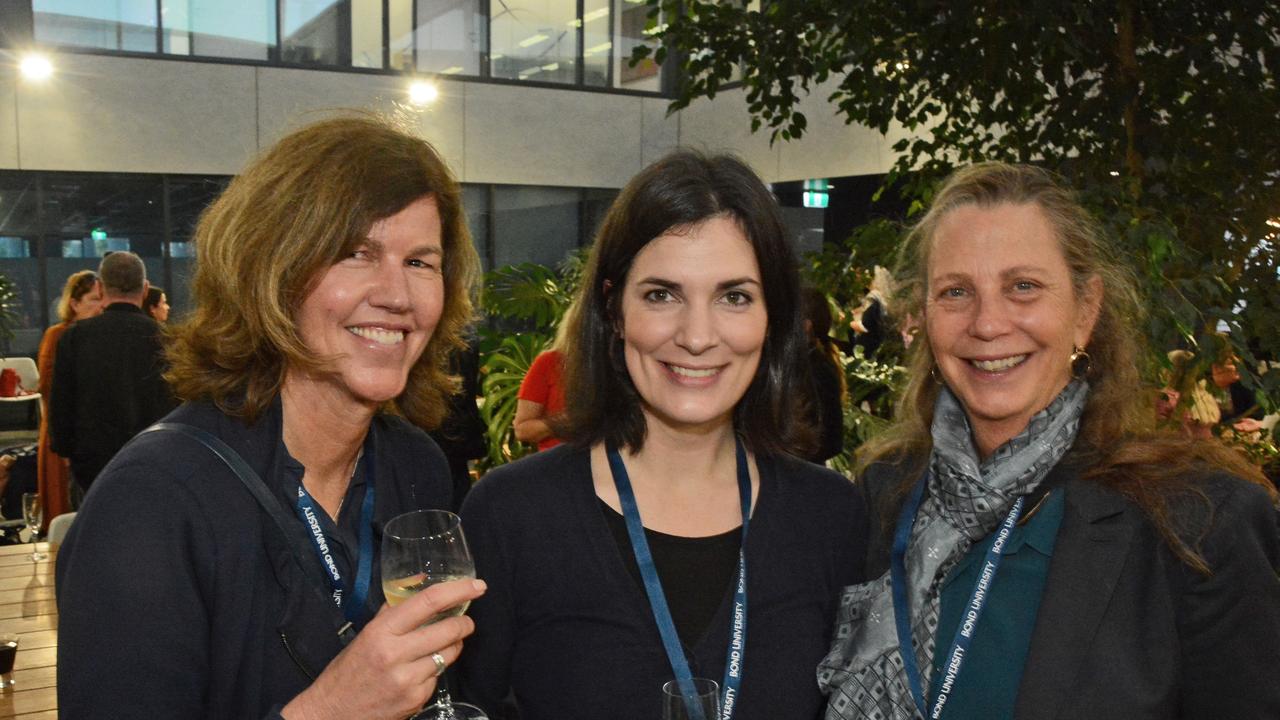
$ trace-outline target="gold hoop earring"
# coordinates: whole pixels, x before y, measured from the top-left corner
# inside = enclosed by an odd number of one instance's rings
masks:
[[[1071,373],[1074,378],[1080,379],[1086,377],[1091,369],[1091,358],[1088,352],[1084,349],[1077,346],[1073,346],[1073,352],[1069,358]]]
[[[936,384],[941,385],[946,385],[944,378],[940,374],[936,365],[930,368],[930,376]]]

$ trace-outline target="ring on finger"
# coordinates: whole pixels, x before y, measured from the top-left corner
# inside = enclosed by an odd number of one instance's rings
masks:
[[[444,658],[440,653],[436,652],[437,653],[432,653],[431,658],[435,664],[436,668],[435,676],[438,677],[446,671],[447,664]]]

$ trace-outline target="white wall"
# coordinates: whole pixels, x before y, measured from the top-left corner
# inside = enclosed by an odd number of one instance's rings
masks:
[[[439,99],[427,109],[415,109],[406,102],[407,77],[83,54],[55,55],[56,75],[41,84],[22,79],[11,64],[0,69],[0,169],[234,174],[253,154],[291,129],[339,108],[356,107],[395,113],[437,146],[463,182],[617,188],[650,162],[679,144],[740,154],[768,181],[884,172],[890,163],[887,141],[872,130],[848,127],[831,113],[819,91],[804,102],[811,130],[802,141],[769,145],[767,133],[752,134],[742,92],[730,91],[667,118],[667,101],[652,97],[443,80]]]

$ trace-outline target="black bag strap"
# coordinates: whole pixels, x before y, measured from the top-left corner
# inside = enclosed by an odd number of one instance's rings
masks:
[[[305,575],[315,575],[307,570],[315,567],[314,554],[295,530],[294,518],[288,514],[257,473],[243,458],[240,454],[215,435],[201,428],[184,423],[160,422],[147,427],[138,435],[160,431],[178,432],[202,444],[226,464],[272,519],[289,545],[300,568]],[[351,622],[346,622],[336,632],[344,644],[354,637],[354,629]]]

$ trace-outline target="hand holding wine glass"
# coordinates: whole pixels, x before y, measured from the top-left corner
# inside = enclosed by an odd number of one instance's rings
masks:
[[[313,684],[291,701],[280,714],[287,720],[344,720],[349,717],[370,720],[403,720],[419,711],[432,696],[438,679],[434,655],[440,655],[446,664],[453,664],[461,654],[463,639],[474,630],[474,622],[466,616],[449,617],[439,622],[424,624],[447,609],[468,603],[484,592],[484,583],[477,579],[433,585],[395,607],[385,605],[318,677]]]
[[[381,559],[382,585],[389,606],[396,606],[433,585],[475,577],[475,568],[458,516],[444,510],[419,510],[400,515],[388,521],[384,528]],[[443,682],[437,688],[436,703],[417,716],[414,720],[488,720],[481,708],[461,703],[453,703]],[[469,601],[444,609],[425,622],[429,624],[465,613]],[[439,674],[444,672],[446,662],[443,657],[434,654],[433,658]]]
[[[39,493],[24,493],[22,500],[24,521],[29,530],[33,551],[31,557],[34,563],[48,558],[47,554],[38,551],[37,546],[38,539],[43,521],[43,505]]]

